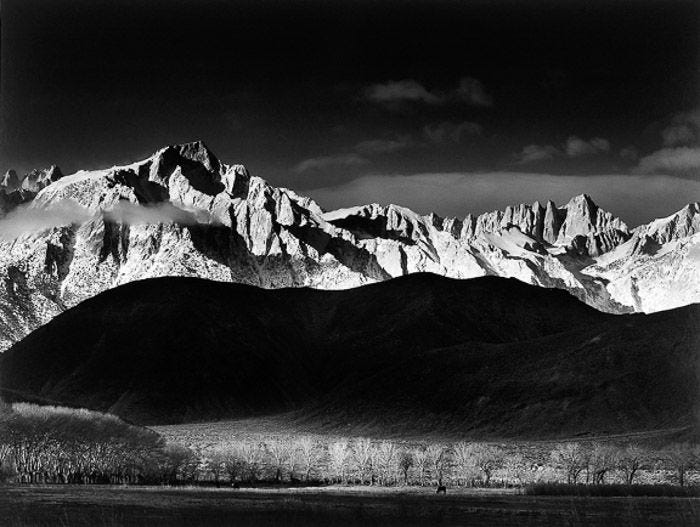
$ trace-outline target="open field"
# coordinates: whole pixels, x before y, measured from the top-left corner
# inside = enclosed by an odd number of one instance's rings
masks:
[[[441,525],[445,526],[514,525],[520,526],[563,525],[698,525],[700,521],[700,499],[676,498],[601,498],[533,497],[507,492],[482,491],[452,492],[446,496],[437,496],[427,489],[409,491],[332,488],[322,489],[243,489],[239,490],[182,488],[83,486],[35,486],[31,487],[5,487],[0,490],[0,525],[12,527],[62,525],[71,526],[172,525],[256,525]]]

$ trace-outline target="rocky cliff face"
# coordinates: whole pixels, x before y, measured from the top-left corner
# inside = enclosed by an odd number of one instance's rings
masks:
[[[0,241],[0,342],[2,349],[72,305],[116,285],[144,278],[163,276],[191,276],[257,285],[269,288],[305,286],[328,289],[346,288],[411,273],[425,271],[458,278],[492,275],[514,277],[531,284],[566,289],[590,305],[609,312],[664,309],[678,303],[676,295],[655,289],[653,301],[639,301],[653,282],[639,279],[640,268],[632,268],[629,259],[659,266],[673,265],[686,280],[700,285],[700,278],[690,265],[698,254],[692,234],[697,230],[697,205],[668,224],[650,224],[631,231],[622,221],[597,207],[587,195],[577,196],[561,208],[552,203],[521,205],[462,219],[420,215],[397,205],[382,206],[375,204],[325,212],[315,202],[288,189],[274,188],[239,165],[225,165],[201,142],[165,147],[144,161],[104,170],[79,172],[64,177],[56,167],[21,179],[9,173],[3,178],[0,197],[23,191],[23,207],[35,214],[65,208],[68,202],[77,212],[48,228]],[[665,259],[652,261],[644,243],[673,247],[663,253]],[[684,304],[700,299],[697,285],[683,296]]]
[[[593,264],[582,271],[590,276],[606,281],[608,291],[621,302],[632,307],[637,311],[651,312],[678,307],[700,301],[700,203],[691,203],[673,215],[652,221],[633,230],[629,239],[596,260]]]
[[[40,170],[34,170],[20,178],[14,170],[7,171],[0,180],[0,218],[22,204],[31,201],[41,189],[60,179],[63,175],[58,167],[54,165],[48,169]]]

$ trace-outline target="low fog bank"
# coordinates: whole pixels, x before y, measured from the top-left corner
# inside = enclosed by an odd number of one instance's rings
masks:
[[[186,209],[183,205],[167,202],[145,205],[140,205],[125,201],[121,201],[107,209],[93,210],[85,207],[73,200],[67,199],[45,206],[38,206],[33,202],[20,205],[0,219],[0,240],[9,241],[21,236],[39,232],[52,228],[84,223],[100,216],[109,221],[132,225],[166,223],[177,223],[183,225],[195,225],[203,223],[212,223],[213,219],[208,211]]]

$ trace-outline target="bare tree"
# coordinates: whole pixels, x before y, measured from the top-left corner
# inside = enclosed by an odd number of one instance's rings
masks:
[[[396,457],[396,449],[394,443],[387,441],[383,441],[377,450],[377,457],[379,473],[379,481],[380,485],[386,485],[390,483],[390,480],[393,475],[394,464]]]
[[[484,478],[483,481],[486,486],[490,485],[491,478],[495,470],[499,468],[503,461],[503,454],[500,448],[486,443],[478,442],[468,444],[467,457],[473,468],[483,473]]]
[[[300,461],[304,471],[305,477],[304,476],[305,481],[310,481],[311,473],[319,457],[319,449],[316,440],[309,436],[303,436],[296,441],[296,449],[300,456]]]
[[[552,463],[558,466],[562,466],[566,473],[567,477],[567,483],[572,484],[576,484],[581,473],[588,466],[586,453],[579,443],[571,442],[556,445],[550,456]]]
[[[517,482],[520,485],[524,485],[531,482],[531,471],[529,468],[529,464],[520,452],[515,452],[507,456],[505,456],[503,465],[509,480]]]
[[[421,486],[425,486],[427,469],[430,461],[427,449],[425,446],[414,449],[413,454],[414,463],[419,475],[419,482]]]
[[[438,486],[442,486],[442,481],[449,459],[448,450],[443,445],[435,444],[430,444],[426,451],[431,470],[431,474]]]
[[[679,485],[684,487],[686,480],[686,473],[700,464],[700,446],[685,442],[683,443],[675,443],[667,447],[662,453],[665,460],[673,467],[677,474]]]
[[[167,445],[163,450],[163,456],[159,458],[159,466],[160,478],[162,482],[171,484],[180,481],[190,481],[194,480],[196,471],[198,467],[198,459],[194,452],[190,449],[181,445],[172,444],[174,445]]]
[[[339,482],[346,482],[346,472],[350,454],[348,446],[348,440],[343,438],[336,441],[328,445],[329,462],[333,477]]]
[[[470,479],[474,465],[471,458],[472,450],[470,443],[462,441],[455,444],[452,448],[454,455],[455,463],[457,470],[457,481],[465,486],[468,479]]]
[[[599,443],[594,443],[590,448],[588,458],[588,469],[593,484],[603,484],[607,473],[615,468],[618,464],[618,451],[615,447],[608,445],[603,445]]]
[[[226,472],[225,459],[225,453],[221,449],[215,448],[208,453],[206,464],[207,469],[212,473],[216,486],[220,487],[221,477]]]
[[[408,475],[409,471],[414,464],[414,457],[412,453],[406,449],[402,449],[398,455],[397,461],[398,467],[403,476],[404,485],[408,486]]]
[[[249,481],[254,484],[259,478],[263,467],[262,463],[263,459],[264,448],[264,444],[254,441],[244,441],[239,445],[238,452],[242,459],[245,472],[247,472]]]
[[[236,442],[227,442],[217,446],[217,450],[220,450],[220,455],[223,461],[224,469],[229,476],[229,480],[232,484],[235,483],[238,478],[243,476],[246,466],[245,454],[242,451],[240,444]]]
[[[624,476],[626,484],[632,485],[636,475],[646,461],[648,457],[647,451],[638,445],[634,444],[630,444],[619,451],[617,459],[617,466]]]
[[[374,467],[372,466],[374,459],[374,448],[371,439],[367,438],[357,438],[354,442],[352,456],[362,485],[366,479],[372,484],[374,475],[373,473]]]
[[[289,446],[289,442],[281,439],[275,439],[268,442],[266,446],[270,457],[272,466],[275,472],[275,481],[279,483],[282,478],[282,472],[291,454],[291,450]]]

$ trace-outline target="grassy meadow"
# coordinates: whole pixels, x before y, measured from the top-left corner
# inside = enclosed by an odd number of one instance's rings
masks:
[[[84,486],[25,486],[0,489],[0,524],[7,527],[56,526],[91,527],[133,525],[166,526],[267,526],[290,525],[319,526],[420,526],[424,525],[461,526],[540,526],[547,525],[594,526],[617,525],[659,525],[694,526],[700,523],[700,499],[658,498],[535,497],[504,490],[470,489],[436,495],[432,489],[421,488],[408,490],[393,488],[234,489],[196,488]]]

